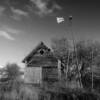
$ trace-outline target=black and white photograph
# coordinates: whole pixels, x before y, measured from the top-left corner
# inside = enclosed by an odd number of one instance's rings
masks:
[[[100,100],[100,4],[99,0],[0,0],[0,100]]]

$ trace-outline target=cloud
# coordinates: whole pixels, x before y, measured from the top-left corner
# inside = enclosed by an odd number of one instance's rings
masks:
[[[10,9],[11,10],[10,11],[12,15],[10,17],[16,20],[19,20],[23,18],[24,17],[28,17],[29,16],[29,12],[27,11],[35,12],[33,13],[40,15],[38,16],[43,16],[53,14],[57,11],[61,10],[62,8],[58,3],[58,1],[56,0],[5,0],[6,3]],[[2,8],[1,11],[2,13],[2,10],[6,9],[4,8]],[[8,12],[9,10],[9,9],[7,10]],[[7,9],[7,7],[5,8]]]
[[[0,30],[0,36],[2,36],[7,39],[10,40],[15,40],[15,38],[11,35],[14,34],[19,34],[20,32],[20,31],[13,28],[11,28],[6,25],[5,25],[1,27]]]
[[[36,13],[41,16],[50,14],[54,12],[56,10],[61,10],[61,7],[55,2],[51,0],[29,0],[34,4],[33,7],[35,5],[38,11]]]
[[[0,36],[2,36],[7,39],[10,40],[15,40],[15,38],[13,38],[10,34],[5,31],[0,31]]]
[[[26,12],[20,9],[16,9],[12,7],[11,8],[12,16],[11,17],[16,20],[19,20],[23,18],[21,17],[28,17],[28,12]]]
[[[28,16],[28,13],[19,9],[11,8],[12,12],[15,14],[19,15]]]
[[[0,16],[3,15],[4,11],[5,11],[5,7],[1,6],[0,7]]]
[[[13,28],[7,27],[9,26],[4,25],[2,28],[3,30],[9,33],[14,34],[19,34],[20,32],[20,31]]]

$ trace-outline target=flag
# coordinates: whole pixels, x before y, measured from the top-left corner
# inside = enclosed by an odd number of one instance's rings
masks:
[[[63,17],[57,17],[56,19],[58,24],[64,22],[65,21]]]

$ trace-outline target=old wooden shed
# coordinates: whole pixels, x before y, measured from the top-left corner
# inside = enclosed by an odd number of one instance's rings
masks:
[[[58,71],[58,60],[53,54],[50,48],[48,48],[42,41],[41,43],[37,45],[35,49],[34,49],[24,58],[23,63],[25,63],[26,67],[25,68],[25,73],[24,77],[25,79],[25,83],[40,84],[46,82],[54,82],[58,81],[58,76],[59,78]]]

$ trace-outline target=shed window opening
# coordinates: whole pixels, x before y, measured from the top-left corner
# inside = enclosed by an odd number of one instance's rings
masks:
[[[44,54],[44,50],[40,50],[40,54],[43,55]]]

